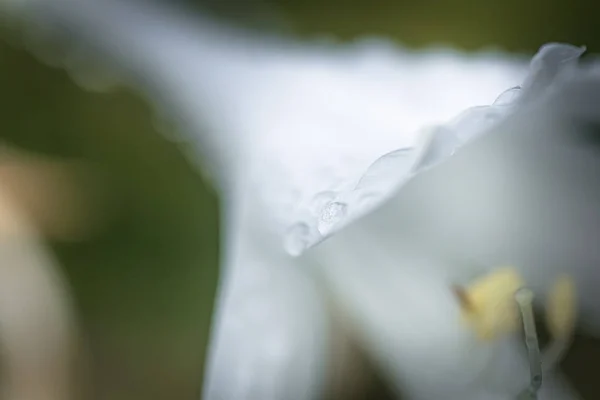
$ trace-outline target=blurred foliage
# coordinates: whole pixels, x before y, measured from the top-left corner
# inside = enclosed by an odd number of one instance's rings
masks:
[[[100,234],[82,243],[53,245],[72,286],[93,359],[94,368],[102,368],[93,375],[100,380],[94,384],[108,395],[100,398],[155,399],[169,398],[173,393],[182,398],[197,398],[203,355],[216,281],[218,248],[217,205],[215,197],[183,159],[175,146],[155,132],[149,108],[131,94],[120,92],[101,95],[86,92],[77,87],[64,72],[44,67],[24,51],[3,45],[0,49],[0,70],[2,138],[27,149],[57,155],[81,158],[93,163],[106,177],[104,184],[109,186],[114,210],[111,224]]]
[[[218,272],[218,208],[214,193],[182,156],[176,145],[164,138],[155,128],[149,107],[130,93],[119,91],[101,95],[84,91],[75,85],[64,72],[43,66],[23,50],[0,43],[0,115],[2,123],[2,138],[22,147],[46,153],[81,158],[94,162],[106,176],[114,205],[113,219],[106,230],[82,243],[52,244],[72,286],[93,359],[97,399],[198,399],[204,353]],[[353,0],[267,0],[250,2],[241,10],[239,1],[204,1],[194,1],[238,20],[270,24],[281,16],[292,31],[307,36],[332,35],[346,40],[361,35],[386,35],[412,46],[444,44],[470,49],[493,47],[532,52],[547,41],[563,41],[588,45],[592,50],[600,48],[600,33],[596,32],[595,16],[600,7],[584,0],[565,2],[536,0],[528,2],[455,0],[451,1]]]
[[[556,41],[588,46],[591,50],[600,48],[600,33],[598,29],[597,17],[600,11],[600,4],[589,0],[575,0],[568,2],[553,0],[531,0],[527,1],[511,0],[498,1],[490,0],[330,0],[248,0],[243,8],[238,0],[188,0],[193,4],[203,6],[229,17],[235,17],[244,21],[274,22],[276,18],[282,18],[286,24],[279,20],[274,24],[278,27],[285,26],[290,30],[304,36],[315,36],[324,35],[346,40],[366,35],[384,35],[400,41],[412,48],[433,45],[448,45],[470,50],[493,47],[498,47],[509,51],[530,52],[537,50],[543,43]]]

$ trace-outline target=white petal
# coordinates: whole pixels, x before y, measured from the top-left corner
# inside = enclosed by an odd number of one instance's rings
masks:
[[[299,266],[282,251],[274,250],[260,242],[265,239],[248,222],[247,216],[242,211],[238,216],[243,219],[235,223],[237,229],[230,232],[226,242],[229,252],[224,261],[224,266],[211,336],[211,341],[202,398],[209,400],[231,399],[298,400],[319,399],[324,388],[329,358],[327,349],[329,334],[324,304],[313,283]]]
[[[553,73],[534,70],[529,82],[537,80],[536,74],[543,74],[547,87],[537,87],[538,96],[520,95],[508,107],[504,104],[485,109],[480,109],[449,126],[417,153],[426,155],[433,148],[435,157],[422,168],[421,162],[429,157],[415,157],[411,162],[417,172],[407,178],[406,162],[395,153],[390,165],[379,171],[388,191],[377,195],[386,202],[358,221],[352,221],[352,207],[363,207],[355,197],[343,203],[348,225],[342,217],[337,234],[303,255],[319,263],[340,301],[352,316],[358,331],[381,367],[394,374],[389,378],[401,389],[408,382],[416,382],[411,391],[418,397],[428,382],[434,391],[434,384],[441,384],[440,390],[460,391],[460,385],[471,386],[481,365],[491,365],[484,348],[473,343],[458,321],[456,301],[451,297],[450,286],[462,283],[496,266],[513,265],[521,269],[528,284],[543,294],[560,272],[573,275],[578,285],[583,321],[598,327],[600,323],[598,296],[600,253],[594,239],[600,236],[600,193],[597,173],[600,169],[600,153],[596,136],[600,113],[600,65],[580,67],[571,59]],[[498,113],[500,117],[482,125],[479,117]],[[563,51],[569,47],[545,47],[544,52]],[[481,125],[481,131],[473,130],[472,118]],[[428,374],[419,383],[419,375]]]
[[[412,147],[421,140],[416,133],[424,126],[443,122],[469,106],[490,103],[498,92],[519,83],[525,69],[519,60],[503,60],[494,54],[469,56],[448,52],[421,54],[405,52],[379,41],[339,47],[301,44],[261,38],[160,8],[157,4],[128,0],[56,0],[52,2],[28,0],[21,2],[41,26],[50,27],[88,45],[176,118],[210,166],[224,192],[228,236],[238,232],[247,239],[228,238],[225,244],[226,258],[208,372],[207,397],[237,398],[238,393],[256,394],[263,399],[275,398],[285,389],[298,384],[299,399],[311,399],[320,391],[326,331],[321,301],[303,275],[302,267],[313,273],[306,256],[293,260],[283,250],[298,254],[349,210],[341,203],[331,203],[345,190],[381,182],[377,169],[360,179],[366,169],[382,155],[396,149]],[[412,377],[416,374],[436,376],[438,389],[453,388],[462,394],[473,376],[454,368],[462,360],[473,369],[486,360],[486,352],[470,358],[471,341],[457,322],[455,309],[446,291],[447,277],[438,275],[437,260],[413,261],[434,265],[409,281],[394,268],[400,263],[412,268],[410,252],[397,258],[387,250],[393,241],[379,241],[381,235],[368,229],[354,236],[350,228],[337,258],[327,254],[314,263],[325,262],[323,272],[346,309],[362,328],[365,340],[391,376],[397,371]],[[443,156],[455,146],[434,130],[430,148]],[[432,159],[432,154],[398,151],[393,158],[407,162]],[[391,195],[399,177],[393,175],[382,191]],[[413,358],[420,367],[433,363],[435,370],[406,369]],[[394,168],[388,157],[377,162],[376,169]],[[280,341],[275,350],[269,335]],[[370,246],[362,255],[349,250],[357,250]],[[244,217],[232,215],[244,208]]]
[[[312,238],[309,247],[329,236],[378,206],[416,176],[445,161],[477,137],[493,129],[525,105],[530,103],[539,104],[548,90],[557,87],[551,84],[560,71],[568,70],[583,52],[583,48],[562,44],[549,44],[542,47],[531,63],[529,76],[525,80],[523,84],[503,92],[494,103],[488,106],[478,106],[470,108],[451,121],[439,126],[428,128],[412,148],[400,148],[382,156],[365,171],[358,184],[338,193],[330,200],[339,208],[344,208],[344,215],[328,226],[326,230],[320,229],[322,237],[316,236]],[[306,222],[318,226],[323,220],[331,219],[329,210],[325,206],[321,214],[313,215],[313,221]]]
[[[80,53],[87,48],[95,63],[106,62],[121,73],[179,123],[201,156],[220,180],[252,181],[253,193],[263,196],[271,214],[290,216],[286,207],[301,204],[306,209],[317,193],[336,187],[335,182],[356,179],[363,170],[380,155],[399,147],[412,145],[421,126],[443,121],[469,106],[488,103],[497,92],[520,81],[525,65],[519,60],[508,60],[492,53],[478,56],[466,56],[447,51],[419,54],[400,50],[382,41],[371,41],[345,46],[318,44],[307,45],[274,37],[266,37],[224,26],[176,8],[139,0],[53,0],[1,0],[0,7],[10,5],[30,19],[34,31],[67,42]]]

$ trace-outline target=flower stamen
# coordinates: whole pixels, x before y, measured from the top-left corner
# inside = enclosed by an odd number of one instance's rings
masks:
[[[507,267],[498,269],[465,287],[454,286],[453,291],[459,303],[463,319],[470,325],[480,340],[488,342],[507,334],[516,333],[518,329],[519,310],[525,336],[525,342],[528,352],[530,375],[530,385],[518,395],[518,400],[535,400],[542,383],[543,375],[554,369],[564,357],[570,347],[575,329],[577,304],[575,283],[569,276],[563,275],[556,280],[548,296],[546,307],[546,324],[552,341],[544,350],[540,351],[533,304],[535,295],[532,290],[526,287],[524,281],[514,268]]]
[[[523,288],[516,292],[515,297],[521,311],[525,335],[525,340],[529,355],[529,363],[531,379],[529,387],[519,395],[518,400],[537,400],[537,393],[541,387],[543,374],[555,368],[569,349],[575,329],[576,313],[576,288],[573,280],[567,276],[561,276],[555,283],[549,295],[546,307],[546,323],[552,339],[550,345],[540,355],[539,344],[533,310],[533,292],[529,289]]]
[[[543,378],[542,371],[542,364],[539,346],[539,342],[535,322],[533,307],[533,300],[534,296],[532,291],[527,288],[521,288],[516,292],[515,297],[520,309],[525,335],[525,342],[527,347],[528,353],[530,373],[530,382],[529,386],[519,397],[519,399],[537,399],[537,392],[541,387]]]
[[[463,318],[474,330],[478,338],[484,341],[491,341],[504,334],[515,332],[518,328],[518,311],[511,296],[523,285],[523,280],[514,268],[506,267],[494,271],[465,288],[455,287],[454,291],[459,301]]]

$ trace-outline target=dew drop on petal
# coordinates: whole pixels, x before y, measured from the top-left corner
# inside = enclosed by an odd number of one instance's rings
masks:
[[[420,160],[417,166],[418,170],[426,169],[438,164],[445,159],[453,155],[460,146],[461,142],[455,133],[451,130],[443,128],[438,128],[429,134],[429,140],[423,152]]]
[[[493,105],[500,106],[504,106],[512,104],[517,98],[521,94],[521,90],[520,86],[516,86],[509,89],[500,94],[493,103]]]
[[[396,186],[410,177],[411,170],[415,160],[415,152],[414,148],[402,148],[386,154],[382,156],[372,163],[355,186],[352,197],[356,201],[351,201],[354,211],[360,210],[360,212],[365,211],[370,208],[391,193]]]
[[[318,213],[322,211],[327,204],[331,202],[337,197],[338,193],[334,191],[330,190],[331,191],[324,191],[317,194],[313,198],[310,206],[312,211],[318,214]]]
[[[324,207],[321,213],[318,223],[318,230],[322,235],[326,235],[337,223],[343,219],[347,212],[347,206],[345,203],[337,202],[331,202]]]
[[[290,227],[289,231],[285,234],[284,243],[284,247],[287,253],[295,257],[300,255],[308,246],[310,242],[310,227],[306,223],[297,223]]]
[[[378,159],[372,164],[361,178],[355,189],[361,191],[370,188],[372,193],[376,187],[382,192],[388,191],[390,183],[394,183],[398,180],[397,177],[409,173],[413,157],[414,150],[411,148],[403,148],[386,154]]]

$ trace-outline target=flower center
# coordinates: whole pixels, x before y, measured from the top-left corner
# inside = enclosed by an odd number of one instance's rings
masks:
[[[550,335],[550,342],[544,350],[540,352],[533,307],[534,293],[526,287],[523,279],[514,268],[507,267],[498,269],[467,286],[453,288],[459,302],[463,321],[473,329],[480,340],[488,342],[508,334],[516,333],[519,329],[519,318],[522,322],[529,356],[530,386],[521,393],[520,399],[535,399],[542,382],[542,374],[555,368],[565,355],[570,346],[574,331],[576,319],[576,288],[573,280],[568,276],[560,276],[555,282],[548,296],[545,307],[546,325]]]

